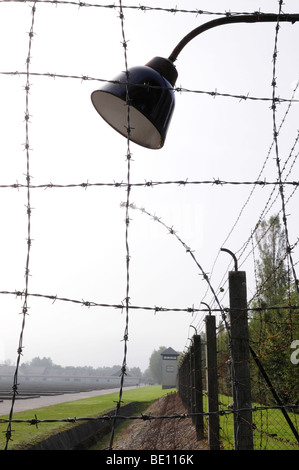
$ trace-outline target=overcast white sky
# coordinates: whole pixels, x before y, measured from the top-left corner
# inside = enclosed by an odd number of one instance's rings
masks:
[[[127,141],[117,134],[97,115],[90,101],[90,93],[101,86],[101,80],[109,80],[125,69],[121,24],[117,0],[114,8],[104,8],[109,2],[102,1],[101,7],[43,3],[36,3],[30,65],[30,73],[55,74],[65,77],[30,76],[29,110],[30,176],[33,185],[127,182]],[[126,189],[106,186],[31,189],[31,238],[29,292],[106,304],[121,304],[126,296],[125,212],[121,205],[126,199]],[[271,101],[242,99],[191,92],[177,92],[175,111],[164,149],[154,151],[131,144],[131,182],[188,180],[193,181],[276,181],[277,171],[274,150],[269,154],[273,138]],[[193,251],[224,307],[228,307],[226,284],[228,270],[233,269],[230,256],[219,251],[224,246],[240,256],[239,268],[247,272],[249,300],[254,292],[254,261],[250,236],[262,213],[267,219],[282,208],[277,187],[270,186],[197,184],[181,186],[170,184],[151,187],[133,187],[129,201],[162,219]],[[176,63],[179,75],[176,85],[185,89],[271,99],[275,24],[241,25],[216,27],[195,39],[181,52]],[[23,344],[23,361],[45,356],[62,365],[110,366],[123,363],[125,312],[113,308],[87,307],[70,302],[29,297]],[[202,301],[214,306],[213,297],[197,266],[181,244],[160,224],[139,211],[131,210],[128,241],[130,249],[130,303],[135,306],[178,308],[203,308]],[[16,73],[26,71],[33,2],[0,2],[0,31],[2,47],[0,53],[0,185],[26,184],[25,119],[26,101],[26,75]],[[123,1],[128,66],[144,64],[155,56],[168,57],[178,42],[193,28],[216,17],[209,14],[194,14],[190,10],[202,10],[215,13],[260,11],[278,13],[279,3],[275,0],[197,0]],[[191,324],[201,331],[205,313],[156,312],[140,309],[129,311],[128,367],[147,368],[151,353],[162,345],[183,351],[194,332]],[[27,190],[0,187],[0,291],[22,291],[25,287],[25,267],[27,252]],[[277,81],[276,95],[289,100],[299,78],[298,38],[299,24],[282,24],[278,34]],[[6,294],[0,294],[0,362],[10,359],[15,363],[22,321],[22,299]],[[298,131],[298,103],[293,103],[279,133],[279,149],[282,168],[287,161],[283,177],[290,181],[298,180],[297,148],[291,153]],[[290,244],[294,244],[298,236],[298,195],[294,186],[285,187]],[[136,5],[183,9],[190,12],[145,11],[126,7]],[[298,1],[284,0],[283,12],[298,13]],[[280,103],[276,109],[279,126],[289,103]],[[68,76],[87,76],[96,80],[82,80]],[[296,250],[293,255],[296,264],[299,255]],[[226,291],[219,295],[222,285]]]

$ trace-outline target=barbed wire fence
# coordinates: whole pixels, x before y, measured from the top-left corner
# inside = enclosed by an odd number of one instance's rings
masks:
[[[280,197],[282,218],[285,231],[286,251],[283,261],[287,260],[290,266],[292,283],[298,295],[299,286],[292,254],[299,240],[290,244],[286,207],[288,202],[293,196],[299,184],[297,180],[291,181],[287,179],[290,175],[298,156],[295,152],[299,134],[295,140],[288,159],[282,168],[278,142],[279,132],[285,121],[291,105],[299,100],[295,99],[298,83],[290,99],[276,97],[276,64],[278,48],[279,19],[275,29],[275,42],[273,60],[272,98],[268,98],[188,89],[180,87],[173,89],[178,93],[205,94],[214,97],[222,97],[247,101],[269,101],[273,112],[273,146],[275,150],[278,178],[274,181],[261,180],[262,170],[256,181],[227,181],[219,179],[196,181],[182,180],[131,182],[130,115],[129,99],[127,102],[127,146],[126,151],[127,171],[126,182],[90,182],[58,184],[50,182],[36,185],[32,184],[30,165],[31,152],[30,145],[30,78],[34,76],[58,79],[102,82],[107,80],[85,76],[33,72],[31,68],[32,42],[35,34],[34,27],[37,10],[42,4],[65,5],[75,6],[79,8],[99,8],[117,10],[120,21],[125,70],[128,79],[128,43],[125,30],[125,9],[132,9],[145,13],[151,11],[174,14],[188,14],[198,16],[227,16],[245,14],[238,12],[213,12],[198,10],[142,6],[127,6],[120,0],[117,5],[93,4],[84,2],[52,1],[38,0],[34,2],[28,2],[31,6],[31,18],[25,71],[1,71],[0,75],[17,76],[24,76],[26,80],[24,89],[26,106],[24,116],[26,140],[24,146],[26,157],[26,184],[18,182],[0,185],[1,189],[26,189],[27,236],[26,241],[25,285],[22,291],[0,290],[1,295],[15,296],[22,300],[22,322],[18,345],[16,366],[13,380],[11,408],[8,419],[0,422],[7,422],[5,450],[9,447],[9,443],[12,438],[12,423],[23,422],[36,425],[50,420],[40,420],[36,417],[31,420],[17,420],[13,418],[15,402],[19,385],[19,367],[24,348],[23,339],[31,297],[78,304],[88,308],[95,307],[115,308],[125,312],[125,325],[123,338],[124,350],[120,381],[119,397],[114,415],[101,417],[104,420],[112,420],[112,430],[109,448],[113,448],[115,419],[180,419],[203,417],[208,421],[213,417],[217,420],[221,419],[221,435],[214,431],[219,447],[227,440],[228,446],[233,447],[230,418],[249,411],[255,415],[260,414],[260,423],[247,422],[247,426],[254,430],[255,436],[259,436],[255,448],[271,448],[271,441],[279,441],[281,446],[298,447],[298,442],[290,437],[287,432],[280,438],[278,432],[270,430],[268,413],[272,410],[280,411],[291,409],[292,421],[298,430],[296,414],[299,405],[295,402],[298,391],[295,384],[291,382],[288,389],[277,381],[274,387],[271,383],[270,390],[279,389],[287,399],[288,403],[273,404],[273,397],[269,395],[269,387],[262,382],[259,374],[252,372],[253,398],[258,405],[244,408],[239,404],[238,392],[234,398],[236,402],[233,407],[225,401],[224,396],[231,396],[235,375],[231,333],[231,326],[227,316],[229,309],[223,307],[209,276],[201,266],[192,250],[162,218],[131,202],[131,190],[135,187],[179,186],[200,185],[222,186],[231,185],[253,186],[253,190],[258,186],[273,186],[273,191],[249,238],[237,254],[240,260],[264,216],[270,210],[269,206],[272,196],[277,189],[276,198]],[[31,228],[32,218],[31,191],[41,189],[104,187],[122,188],[126,189],[126,201],[120,205],[125,209],[126,281],[124,302],[120,303],[110,304],[30,292],[30,260],[32,240]],[[124,381],[127,370],[127,355],[129,332],[129,313],[133,309],[150,310],[154,312],[173,311],[187,312],[192,314],[219,313],[221,319],[217,333],[217,371],[221,401],[217,398],[217,410],[194,412],[194,406],[190,397],[194,391],[194,384],[191,378],[194,372],[189,366],[188,372],[184,371],[183,389],[187,391],[187,398],[183,395],[183,399],[188,409],[188,413],[168,416],[134,416],[126,417],[121,415],[121,406]],[[146,306],[130,305],[130,213],[137,210],[162,226],[176,239],[193,261],[207,285],[207,289],[212,295],[212,306],[207,308],[172,308],[165,306]],[[289,318],[279,316],[273,318],[274,328],[271,330],[262,317],[256,325],[257,331],[252,327],[251,335],[254,343],[259,345],[258,359],[266,358],[283,350],[285,362],[290,345],[298,333],[298,298],[290,293],[290,300],[296,299],[286,307],[279,307],[280,312],[286,310]],[[284,102],[290,105],[278,129],[276,116],[277,105]],[[54,417],[51,421],[73,422],[100,419],[98,418],[72,418],[58,419]],[[249,312],[278,311],[277,307],[267,308],[254,306],[245,310]],[[287,201],[283,190],[286,186],[293,186],[294,190]],[[287,333],[289,335],[282,348],[277,338]],[[287,174],[283,179],[283,173],[292,155],[293,161]],[[226,242],[239,220],[249,198],[242,209],[237,220],[225,241]],[[2,3],[25,3],[20,0],[2,0]],[[197,327],[198,331],[203,331],[203,315]],[[208,367],[203,359],[204,376],[208,373]],[[282,1],[279,1],[279,15],[282,15]],[[249,362],[254,363],[257,357],[252,357]],[[248,256],[254,255],[254,247]]]

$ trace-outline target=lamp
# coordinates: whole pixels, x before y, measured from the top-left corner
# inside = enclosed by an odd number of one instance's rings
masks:
[[[144,66],[131,67],[127,72],[121,73],[115,80],[106,84],[99,90],[94,91],[90,97],[95,108],[105,121],[109,123],[114,129],[124,136],[129,136],[130,140],[145,147],[152,149],[160,149],[163,145],[174,108],[175,101],[173,88],[178,74],[172,62],[167,59],[156,57]]]
[[[147,148],[154,149],[159,149],[163,147],[175,105],[174,92],[174,87],[178,74],[174,63],[182,49],[194,38],[203,32],[220,25],[235,23],[280,22],[285,21],[293,23],[299,20],[299,14],[278,14],[255,13],[251,14],[227,16],[213,20],[197,27],[181,40],[168,58],[156,57],[143,66],[132,67],[118,76],[115,80],[108,82],[100,89],[93,92],[91,98],[93,105],[102,118],[118,132],[132,141]]]

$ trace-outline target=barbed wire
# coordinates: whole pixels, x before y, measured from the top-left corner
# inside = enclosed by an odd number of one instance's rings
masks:
[[[255,406],[246,408],[242,408],[234,410],[230,409],[221,409],[217,411],[191,413],[187,413],[167,415],[162,415],[156,416],[151,414],[131,415],[133,416],[118,415],[116,419],[125,420],[141,420],[145,421],[165,419],[180,419],[191,418],[197,416],[206,416],[217,415],[224,416],[245,411],[250,411],[255,412],[264,410],[285,409],[295,410],[299,408],[299,404],[289,404],[281,406],[277,405],[265,406]],[[83,421],[113,421],[115,417],[112,415],[104,415],[97,417],[72,417],[62,418],[42,419],[38,419],[35,414],[35,418],[29,419],[15,419],[11,420],[4,418],[0,418],[0,423],[5,423],[9,422],[16,423],[25,423],[37,426],[38,424],[47,423],[64,422],[71,423],[75,423]]]
[[[257,177],[256,184],[253,181],[253,187],[250,192],[241,209],[234,223],[228,233],[222,245],[223,246],[227,243],[230,237],[236,228],[241,219],[241,217],[253,196],[254,192],[261,182],[261,177],[266,167],[266,165],[270,157],[274,144],[274,137]],[[241,256],[245,251],[249,243],[253,240],[253,236],[260,224],[265,213],[265,208],[251,232],[250,236],[240,249],[236,251],[236,255],[238,255],[238,261],[240,261]],[[292,97],[290,102],[281,120],[279,128],[279,132],[281,131],[286,122],[286,120],[290,112],[292,104],[292,100],[297,92],[299,85],[299,81],[297,81],[292,93]],[[218,253],[213,263],[211,270],[211,275],[212,277],[219,255],[219,253]],[[289,157],[290,158],[298,141],[298,133],[294,144],[290,152]],[[221,279],[219,286],[223,285],[225,277],[227,273],[226,271]],[[278,185],[281,183],[277,180],[274,185]],[[269,197],[268,201],[271,199],[273,192],[273,190]],[[284,184],[288,184],[285,176]],[[285,161],[284,170],[287,163]],[[252,247],[251,254],[253,251],[254,247]],[[203,301],[207,294],[206,291]],[[242,264],[247,260],[245,259]],[[291,173],[289,172],[287,176]],[[296,157],[298,157],[298,153]]]
[[[125,188],[132,187],[153,188],[157,186],[169,185],[186,186],[199,185],[222,186],[258,186],[262,187],[269,186],[279,186],[282,184],[278,181],[257,180],[255,181],[229,181],[216,178],[208,180],[197,180],[189,181],[187,177],[186,179],[176,180],[153,181],[135,182],[130,181],[129,185],[126,181],[100,182],[89,182],[89,181],[78,183],[67,183],[63,184],[59,183],[53,183],[29,184],[29,185],[19,182],[7,184],[0,184],[0,189],[48,189],[81,188],[86,189],[90,187],[99,187],[103,186],[106,187]],[[299,181],[294,180],[292,181],[284,181],[282,185],[298,187],[299,185]]]
[[[131,203],[130,206],[131,209],[137,210],[146,215],[150,217],[153,221],[157,222],[163,226],[167,230],[169,234],[174,235],[175,237],[184,248],[189,255],[190,255],[197,266],[198,267],[203,278],[207,283],[212,293],[219,308],[219,311],[223,311],[222,307],[219,301],[207,274],[202,267],[196,258],[192,250],[178,235],[174,228],[169,226],[164,222],[163,222],[161,218],[148,212],[144,207],[138,207],[133,203]],[[121,206],[125,206],[122,203]],[[225,320],[224,316],[223,318],[224,322]]]
[[[191,14],[197,16],[203,15],[205,16],[209,15],[214,16],[225,16],[227,17],[245,15],[251,15],[255,16],[262,13],[260,11],[256,12],[257,11],[252,12],[226,11],[227,10],[216,12],[199,9],[183,9],[175,7],[171,8],[159,7],[144,5],[138,4],[140,5],[122,5],[122,10],[136,10],[144,12],[161,12],[173,14]],[[0,3],[30,3],[51,4],[55,6],[64,5],[75,6],[79,8],[91,8],[114,9],[114,10],[118,9],[118,5],[114,3],[110,4],[92,3],[79,1],[76,2],[71,0],[36,0],[34,3],[34,0],[1,0]]]
[[[131,129],[129,97],[129,85],[128,87],[129,76],[127,50],[127,43],[124,26],[124,17],[122,5],[122,0],[119,0],[119,16],[120,20],[125,67],[126,81],[126,96],[127,118],[127,151],[126,155],[127,163],[127,194],[125,206],[126,207],[125,226],[125,238],[126,260],[126,287],[125,308],[126,314],[124,336],[123,334],[124,348],[123,360],[121,370],[121,376],[118,400],[116,406],[110,438],[110,447],[112,450],[115,431],[116,421],[121,406],[124,382],[125,377],[127,373],[127,355],[129,335],[129,320],[130,288],[130,257],[129,234],[129,227],[130,221],[129,212],[131,187],[130,183],[131,175],[131,161],[130,138]]]
[[[125,303],[123,302],[113,304],[96,302],[95,301],[62,297],[55,295],[38,293],[26,292],[27,297],[39,298],[51,300],[53,304],[56,302],[60,302],[73,303],[88,308],[109,308],[121,310],[121,313],[125,308]],[[151,311],[155,313],[164,312],[184,312],[192,314],[198,312],[229,312],[230,308],[226,307],[215,308],[207,307],[209,308],[200,307],[202,308],[190,307],[182,308],[178,307],[156,306],[136,305],[129,303],[129,309],[134,310],[140,310]],[[256,306],[247,308],[246,311],[266,311],[286,309],[294,310],[299,309],[299,305],[295,304],[291,304],[286,306],[270,306],[260,307]],[[1,290],[0,295],[9,295],[17,297],[21,297],[25,295],[24,291],[19,291],[17,290],[13,291]]]
[[[287,186],[287,180],[286,180],[289,176],[298,157],[299,151],[294,157],[290,168],[288,172],[283,181],[277,181],[271,192],[257,221],[254,227],[251,231],[250,235],[240,248],[234,253],[237,255],[240,267],[246,262],[250,255],[254,254],[254,250],[258,245],[259,241],[256,240],[254,245],[253,239],[262,222],[270,211],[279,197],[280,195],[278,191],[274,199],[272,198],[275,194],[276,187],[275,186],[279,186],[279,190],[282,186],[280,185]],[[295,141],[294,145],[292,147],[288,157],[285,162],[281,172],[281,176],[285,169],[287,164],[290,159],[297,144],[299,139],[299,133],[298,131]],[[240,218],[241,214],[253,193],[256,188],[255,185],[242,209],[236,222],[231,231],[232,232]],[[285,202],[285,207],[289,202],[294,195],[297,188],[296,186],[293,191]],[[245,253],[249,245],[250,243],[252,246],[251,248],[244,258],[240,261],[242,257]],[[225,272],[221,280],[220,285],[224,285],[227,281],[224,282]],[[283,208],[281,208],[276,215],[280,215],[283,211]],[[292,246],[292,251],[298,242],[298,239]],[[215,259],[212,271],[213,271],[216,261]],[[225,239],[228,240],[229,236]],[[265,232],[264,235],[265,236],[267,232]],[[269,230],[271,226],[267,229]],[[267,157],[268,159],[269,153]]]
[[[236,99],[240,102],[244,101],[267,102],[273,102],[273,97],[258,97],[249,95],[249,93],[245,94],[237,94],[218,92],[217,89],[210,91],[190,89],[182,87],[164,87],[147,84],[142,84],[138,83],[136,84],[132,83],[130,84],[140,88],[165,89],[171,90],[177,93],[190,93],[207,95],[212,97],[213,99],[217,97],[230,98]],[[34,72],[30,71],[29,76],[36,77],[42,77],[80,80],[82,83],[88,81],[96,81],[102,83],[121,84],[121,82],[117,80],[110,80],[102,78],[91,77],[85,74],[79,75],[71,75],[46,72],[47,73],[39,72]],[[275,97],[274,99],[276,104],[291,103],[298,103],[299,100],[294,98],[290,99],[282,97]],[[0,75],[18,76],[27,75],[26,71],[0,71]]]
[[[281,197],[282,213],[282,219],[284,224],[285,232],[286,246],[289,259],[297,292],[299,295],[299,284],[297,278],[296,271],[294,265],[292,254],[293,249],[290,243],[289,239],[289,235],[286,212],[284,190],[284,186],[282,180],[282,171],[280,162],[280,158],[278,140],[279,133],[277,128],[276,115],[276,101],[275,103],[277,82],[276,75],[276,67],[278,51],[277,44],[278,46],[278,34],[280,26],[279,22],[279,18],[282,13],[283,0],[279,0],[279,7],[278,22],[277,20],[273,58],[273,65],[272,88],[272,92],[273,100],[272,107],[274,146],[275,147],[276,163],[278,175],[278,179],[280,184],[279,189],[279,193]]]
[[[29,35],[28,51],[26,61],[27,72],[26,74],[25,97],[26,106],[25,111],[25,132],[26,138],[25,142],[26,160],[26,172],[27,194],[27,202],[26,206],[27,212],[27,248],[25,274],[25,279],[24,300],[22,310],[22,323],[17,352],[17,358],[15,371],[13,381],[11,407],[9,417],[8,426],[6,432],[6,439],[5,450],[7,450],[9,441],[11,440],[11,435],[12,431],[11,426],[11,421],[13,416],[15,400],[18,392],[18,378],[19,366],[23,350],[23,338],[27,313],[28,315],[28,293],[30,269],[30,252],[32,240],[31,237],[31,215],[32,209],[31,205],[30,186],[31,177],[30,170],[30,155],[29,132],[29,119],[30,115],[29,108],[30,77],[29,74],[31,58],[32,41],[34,36],[34,26],[36,7],[35,3],[34,3],[31,10],[31,23]]]

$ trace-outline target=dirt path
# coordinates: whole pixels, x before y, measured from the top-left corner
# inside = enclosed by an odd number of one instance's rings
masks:
[[[182,418],[168,419],[138,420],[134,421],[114,438],[113,450],[208,450],[207,441],[205,440],[197,441],[195,427],[192,423],[191,418]],[[158,400],[152,404],[144,414],[147,415],[151,414],[154,416],[167,416],[177,414],[183,414],[187,412],[182,403],[178,394],[170,394]]]

